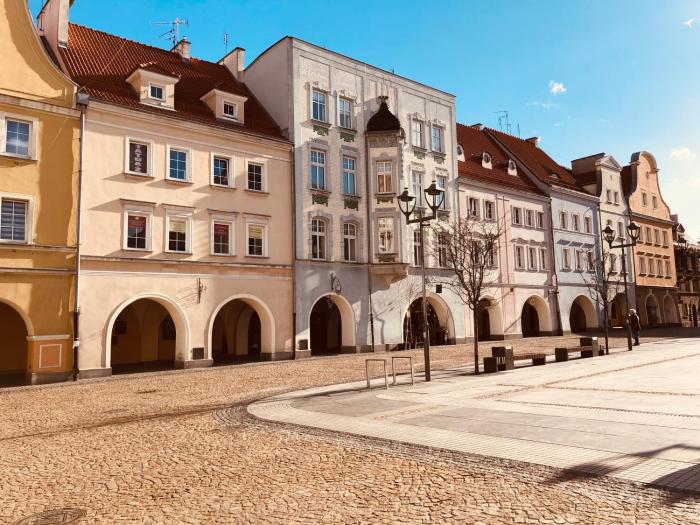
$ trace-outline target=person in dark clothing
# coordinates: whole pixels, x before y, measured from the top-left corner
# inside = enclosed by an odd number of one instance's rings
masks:
[[[639,317],[634,309],[630,309],[629,314],[629,319],[632,335],[634,339],[634,346],[640,345],[639,339],[640,337],[641,326]]]

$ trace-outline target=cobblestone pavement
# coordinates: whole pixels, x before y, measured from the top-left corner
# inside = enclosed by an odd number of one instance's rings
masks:
[[[14,523],[30,515],[52,509],[74,508],[86,511],[79,523],[412,523],[445,522],[476,523],[687,524],[700,522],[700,500],[692,494],[664,491],[612,479],[581,475],[541,466],[351,436],[254,419],[245,409],[250,401],[291,390],[362,379],[365,356],[346,356],[299,361],[127,376],[57,386],[8,389],[0,393],[0,523]],[[435,348],[434,367],[443,369],[468,362],[467,348]],[[553,338],[517,343],[518,351],[555,346]]]

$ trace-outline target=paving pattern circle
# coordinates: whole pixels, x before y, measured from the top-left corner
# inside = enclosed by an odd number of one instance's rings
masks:
[[[81,509],[67,508],[69,509],[49,510],[21,519],[14,524],[16,525],[64,525],[77,522],[79,519],[85,516],[85,512]]]

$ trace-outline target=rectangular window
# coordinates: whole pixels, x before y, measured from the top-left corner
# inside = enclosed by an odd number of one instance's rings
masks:
[[[258,191],[260,192],[264,191],[263,169],[262,165],[258,163],[248,162],[247,165],[247,189],[253,191]]]
[[[327,96],[324,92],[317,90],[313,90],[312,95],[312,119],[322,122],[327,122]]]
[[[575,251],[576,263],[576,270],[579,271],[583,271],[584,261],[584,254],[581,250],[577,250]]]
[[[223,186],[229,186],[229,175],[230,159],[223,157],[214,156],[213,161],[213,184]]]
[[[6,153],[28,157],[30,153],[30,143],[31,123],[7,118],[5,128],[5,146],[4,150]]]
[[[658,207],[658,201],[656,196],[654,194],[652,197],[652,205],[653,209],[657,209]]]
[[[393,193],[392,172],[392,161],[380,161],[376,163],[377,185],[378,193]]]
[[[617,273],[617,256],[613,254],[609,254],[610,262],[610,273]]]
[[[653,276],[655,271],[654,260],[652,257],[648,257],[648,271],[649,275]]]
[[[515,250],[514,254],[515,258],[515,268],[521,270],[525,268],[525,261],[524,248],[521,246],[515,246]]]
[[[660,239],[660,230],[658,229],[654,229],[654,241],[656,245],[660,245],[661,244]]]
[[[571,269],[571,266],[570,251],[567,247],[562,249],[563,259],[563,268],[569,270],[567,269]]]
[[[159,101],[165,101],[165,91],[163,87],[155,84],[151,84],[149,94],[150,98]]]
[[[356,254],[357,232],[357,226],[352,223],[343,223],[343,257],[346,262],[355,262],[357,259]]]
[[[129,159],[128,160],[128,172],[141,175],[149,175],[149,165],[150,159],[149,144],[136,141],[129,141],[128,150]]]
[[[27,214],[28,202],[20,200],[2,198],[0,205],[0,240],[7,241],[24,242],[28,242],[27,229]]]
[[[486,262],[487,266],[493,268],[497,267],[497,264],[496,249],[495,245],[491,245],[491,249],[487,250],[486,255]]]
[[[494,209],[494,203],[490,201],[485,201],[484,204],[484,218],[487,220],[494,220],[495,216]]]
[[[425,143],[424,132],[424,124],[422,121],[414,119],[412,122],[413,126],[412,142],[413,146],[424,148]]]
[[[223,101],[223,113],[224,117],[236,120],[237,118],[237,105],[229,102]]]
[[[646,241],[648,244],[652,244],[653,243],[652,232],[651,227],[645,227],[645,237]]]
[[[584,232],[589,234],[592,233],[592,221],[590,217],[585,217],[584,220]]]
[[[416,206],[420,208],[423,207],[423,200],[422,202],[423,194],[423,172],[412,171],[412,189],[415,200]]]
[[[126,247],[129,249],[140,250],[144,250],[148,249],[148,233],[149,217],[146,215],[141,215],[132,213],[128,213],[127,218],[127,238]]]
[[[577,232],[581,231],[580,230],[580,216],[577,214],[572,214],[572,222],[573,230]]]
[[[663,272],[663,261],[660,259],[658,259],[657,262],[657,274],[660,278],[661,277],[664,275]]]
[[[310,160],[311,188],[314,189],[325,190],[326,188],[325,168],[326,160],[326,154],[322,151],[312,149],[310,152]]]
[[[436,187],[442,191],[441,197],[442,199],[440,203],[439,209],[443,210],[447,210],[447,201],[448,203],[447,194],[447,177],[441,176],[436,176]]]
[[[533,227],[534,225],[534,212],[531,210],[525,210],[525,225],[529,227]]]
[[[339,126],[348,129],[352,129],[352,103],[350,99],[344,98],[339,98]]]
[[[443,131],[441,127],[432,126],[432,147],[433,151],[441,153],[443,152],[443,143],[442,139],[443,135]]]
[[[565,211],[561,211],[560,214],[560,228],[564,230],[566,230],[568,221],[567,220],[567,212]]]
[[[668,233],[665,229],[663,232],[662,230],[663,246],[666,247],[669,245],[668,238]]]
[[[642,204],[645,208],[648,204],[648,199],[647,194],[643,192],[642,195]]]
[[[438,236],[437,263],[439,267],[446,267],[447,265],[448,242],[447,233],[439,233]]]
[[[639,256],[639,270],[640,274],[645,274],[646,272],[646,260],[643,256]]]
[[[343,171],[342,188],[343,194],[350,195],[356,195],[356,162],[355,158],[344,156],[342,159]]]
[[[521,225],[522,223],[522,211],[521,209],[516,207],[512,207],[511,213],[512,215],[512,223],[515,225]]]
[[[168,250],[166,251],[183,253],[187,252],[187,219],[181,218],[168,218]]]
[[[537,212],[537,228],[543,229],[544,227],[544,213],[542,212]]]
[[[247,256],[256,256],[260,257],[265,256],[265,234],[266,226],[259,224],[247,224]]]
[[[540,258],[540,270],[544,272],[547,268],[547,253],[545,248],[540,248],[539,252]]]
[[[421,230],[417,229],[413,231],[413,263],[416,267],[421,265],[422,252],[421,245],[421,236],[420,231]]]
[[[669,261],[665,261],[665,266],[666,276],[671,276],[671,270],[670,263]],[[693,285],[692,281],[689,282],[691,290],[689,291],[692,291]]]
[[[614,193],[614,204],[617,205],[619,204],[619,194],[616,190]]]
[[[321,219],[312,219],[311,224],[311,258],[317,260],[326,260],[326,222]]]
[[[607,197],[606,202],[608,203],[612,203],[612,190],[608,189],[607,191],[606,189],[606,195]]]
[[[589,250],[586,253],[587,271],[592,272],[594,271],[594,261],[593,252]]]
[[[187,152],[183,150],[171,148],[169,154],[169,173],[168,178],[174,180],[183,181],[187,181],[187,167],[188,161],[187,156]]]
[[[468,208],[469,216],[473,218],[478,218],[479,216],[479,200],[475,198],[469,198],[468,203]]]
[[[232,232],[231,223],[215,221],[213,224],[213,253],[216,255],[231,255],[231,234]]]
[[[394,222],[393,218],[387,217],[378,218],[379,251],[381,253],[394,253],[394,248],[393,242],[394,238]]]
[[[528,247],[528,269],[533,270],[537,270],[537,256],[536,249],[533,247]]]
[[[623,241],[624,241],[625,237],[624,226],[623,222],[618,222],[617,227],[618,233],[617,231],[618,236],[618,240]]]

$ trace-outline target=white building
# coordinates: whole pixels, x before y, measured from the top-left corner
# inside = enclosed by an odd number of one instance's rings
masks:
[[[414,266],[414,235],[401,214],[396,197],[405,186],[418,195],[434,181],[446,191],[445,205],[441,211],[442,220],[452,220],[456,214],[455,97],[446,93],[292,37],[284,37],[256,58],[248,67],[243,68],[243,50],[236,49],[224,59],[252,89],[295,146],[295,323],[297,357],[306,353],[352,352],[392,347],[415,338],[413,324],[404,320],[418,320],[419,311],[414,303],[420,292],[419,272]],[[432,343],[464,339],[463,305],[446,290],[440,294],[430,291],[430,315]],[[446,272],[436,268],[438,261],[429,259],[430,272]]]

